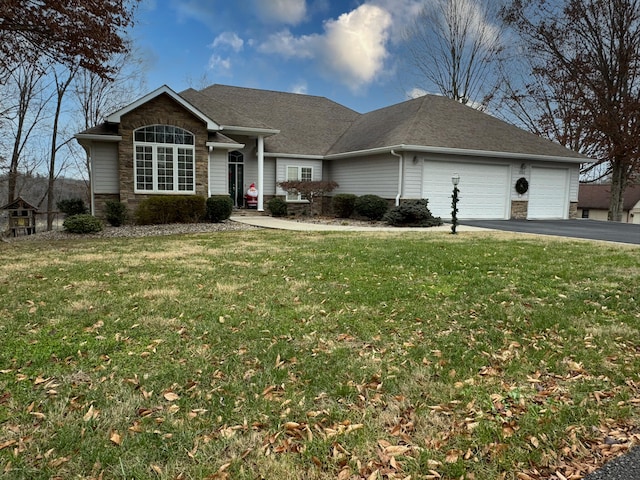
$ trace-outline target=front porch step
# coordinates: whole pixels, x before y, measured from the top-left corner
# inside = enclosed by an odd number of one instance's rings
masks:
[[[256,209],[238,208],[234,208],[232,212],[233,217],[234,216],[267,216],[269,215],[264,212],[259,211]]]

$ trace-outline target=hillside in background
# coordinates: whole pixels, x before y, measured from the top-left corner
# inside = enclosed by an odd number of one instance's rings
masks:
[[[47,204],[47,191],[48,177],[37,175],[21,175],[18,179],[18,184],[17,195],[38,208],[40,212],[46,212]],[[57,202],[63,199],[74,198],[81,198],[89,207],[89,192],[88,183],[83,180],[63,178],[59,178],[55,183],[54,196],[54,210]],[[8,179],[5,174],[0,177],[0,206],[4,206],[9,202],[8,195]]]

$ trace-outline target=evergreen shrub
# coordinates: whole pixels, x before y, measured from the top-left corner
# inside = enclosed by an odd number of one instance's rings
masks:
[[[384,221],[391,225],[401,227],[429,227],[442,225],[442,221],[440,217],[434,217],[428,207],[428,199],[421,199],[419,200],[407,200],[401,203],[400,205],[389,210],[383,218]]]
[[[118,227],[122,225],[126,222],[128,214],[127,210],[127,206],[123,203],[118,201],[113,200],[109,200],[105,202],[105,217],[107,221],[111,226]]]
[[[275,197],[268,201],[268,207],[273,217],[283,217],[287,215],[287,204],[281,197]]]
[[[206,211],[207,219],[214,223],[218,223],[229,218],[233,210],[233,202],[230,196],[226,195],[215,195],[208,198],[206,202]]]
[[[183,223],[194,223],[198,222],[204,218],[206,213],[206,206],[204,197],[196,195],[194,196],[180,196],[164,195],[162,196],[153,196],[146,199],[141,202],[138,207],[135,214],[136,223],[143,225],[158,224]]]
[[[64,199],[57,202],[56,205],[59,210],[67,216],[70,216],[88,213],[88,210],[81,198],[72,198],[68,199]]]
[[[63,223],[63,228],[70,233],[83,234],[96,233],[102,231],[103,227],[102,222],[97,218],[89,214],[76,214],[78,215],[73,215],[66,218]]]
[[[387,201],[379,196],[370,194],[358,197],[355,201],[354,209],[357,214],[367,218],[370,220],[381,220],[389,208]]]
[[[332,197],[332,209],[336,217],[341,218],[349,218],[353,213],[355,208],[355,204],[357,196],[353,194],[338,194]]]

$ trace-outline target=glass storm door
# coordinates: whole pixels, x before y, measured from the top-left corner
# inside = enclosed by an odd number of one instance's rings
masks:
[[[235,207],[240,207],[244,205],[244,193],[243,189],[244,181],[244,173],[243,154],[237,151],[229,152],[228,176],[229,174],[229,194],[233,201]]]

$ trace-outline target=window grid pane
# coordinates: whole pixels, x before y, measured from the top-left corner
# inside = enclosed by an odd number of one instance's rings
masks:
[[[195,192],[195,181],[194,177],[195,169],[195,136],[182,128],[168,125],[150,125],[134,130],[135,151],[134,168],[135,172],[136,190],[150,192]]]
[[[312,181],[312,168],[308,167],[302,167],[301,169],[300,180],[303,181]]]
[[[178,191],[192,191],[194,188],[194,170],[193,153],[192,149],[180,148],[178,150]]]
[[[153,190],[153,162],[152,147],[144,146],[136,146],[136,186],[138,190]]]
[[[171,191],[174,189],[173,184],[174,179],[173,174],[174,168],[173,151],[173,147],[158,147],[157,152],[158,162],[157,160],[158,182],[158,190],[165,191]]]
[[[195,143],[193,134],[181,128],[167,125],[153,125],[137,129],[134,134],[134,138],[136,142],[156,143],[167,144],[175,144],[192,145]]]

